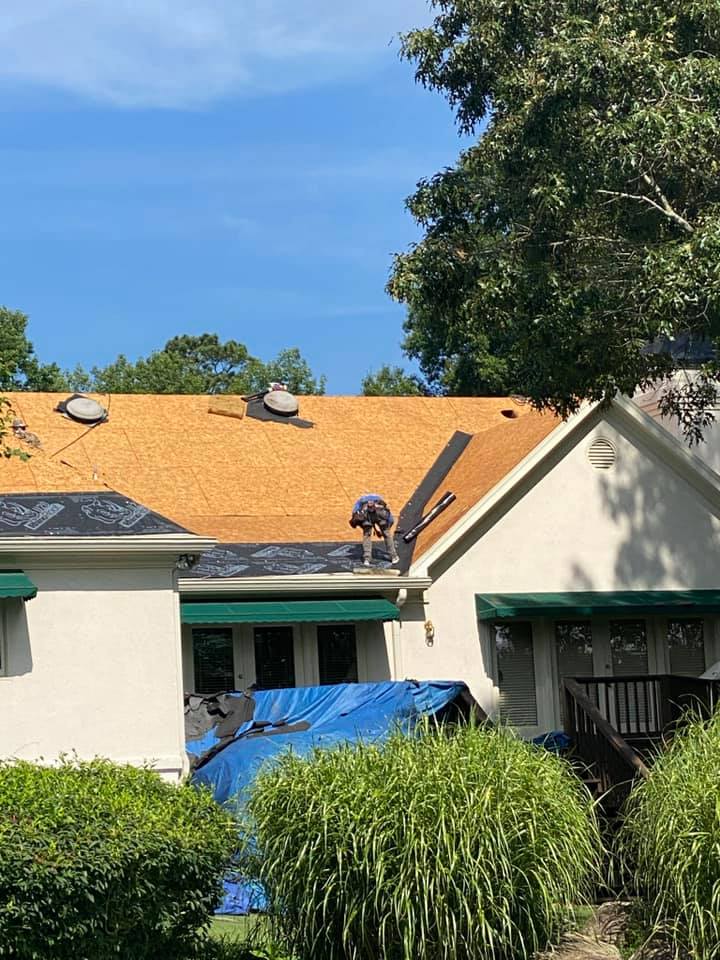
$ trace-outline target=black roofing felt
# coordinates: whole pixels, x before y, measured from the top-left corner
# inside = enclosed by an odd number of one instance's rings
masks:
[[[677,335],[673,340],[662,334],[643,348],[641,352],[645,354],[667,354],[679,365],[691,368],[705,364],[717,359],[717,351],[712,340],[705,336],[688,331]]]
[[[204,579],[235,577],[247,577],[350,572],[362,564],[362,550],[360,536],[357,543],[337,542],[326,542],[271,544],[256,543],[240,544],[223,544],[203,554],[197,564],[184,575]],[[373,547],[373,566],[383,568],[390,566],[390,557],[378,546]]]
[[[188,533],[187,530],[132,500],[110,491],[101,493],[45,494],[8,494],[0,497],[0,538],[27,536],[60,537],[135,536],[142,535]]]

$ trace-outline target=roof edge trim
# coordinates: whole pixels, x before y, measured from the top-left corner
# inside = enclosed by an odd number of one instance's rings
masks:
[[[177,584],[180,594],[237,594],[302,593],[371,593],[406,590],[423,591],[429,588],[433,582],[431,577],[365,576],[338,574],[306,575],[215,578],[202,579],[178,577]]]
[[[0,556],[10,553],[16,555],[79,554],[151,554],[186,553],[194,555],[203,553],[217,545],[216,539],[187,534],[156,535],[87,537],[0,537]]]

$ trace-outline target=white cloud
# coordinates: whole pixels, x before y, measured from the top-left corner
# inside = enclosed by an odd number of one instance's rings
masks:
[[[123,106],[177,107],[199,105],[227,95],[287,90],[355,74],[373,60],[390,55],[388,45],[397,32],[429,21],[427,0],[2,0],[0,43],[0,79],[48,87]]]

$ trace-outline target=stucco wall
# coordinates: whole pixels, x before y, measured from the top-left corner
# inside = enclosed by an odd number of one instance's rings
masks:
[[[524,493],[469,535],[453,554],[430,570],[436,581],[426,594],[426,605],[408,603],[404,609],[401,629],[402,675],[426,679],[464,679],[486,710],[495,707],[495,691],[490,677],[491,637],[476,621],[474,599],[476,593],[590,590],[717,588],[720,583],[720,520],[684,479],[669,469],[651,450],[607,421],[592,426],[573,448],[559,452],[541,474],[531,478]],[[587,460],[587,449],[594,436],[610,438],[617,450],[617,464],[610,470],[595,470]],[[536,661],[536,673],[551,683],[550,662]],[[436,633],[431,647],[427,644],[423,624],[426,619],[432,620]]]
[[[24,566],[25,571],[38,586],[37,597],[25,603],[10,600],[5,607],[6,676],[0,677],[0,756],[51,761],[63,753],[75,752],[84,759],[99,755],[120,762],[140,763],[149,760],[170,779],[178,777],[184,764],[182,725],[179,613],[169,568],[46,569]]]

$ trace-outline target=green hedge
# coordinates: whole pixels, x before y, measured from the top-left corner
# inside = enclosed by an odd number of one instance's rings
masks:
[[[669,747],[654,760],[649,779],[634,788],[626,805],[624,825],[620,835],[620,846],[629,875],[633,877],[636,891],[646,908],[648,925],[659,927],[694,958],[709,960],[720,957],[720,713],[709,722],[694,721],[674,737]]]
[[[234,852],[237,825],[207,794],[190,787],[169,785],[151,770],[117,766],[101,760],[85,763],[66,763],[58,767],[43,767],[24,762],[0,763],[0,956],[26,960],[170,960],[191,955],[198,931],[207,925],[218,898],[221,877]]]
[[[270,898],[275,937],[287,951],[305,960],[482,960],[526,958],[558,938],[597,877],[601,843],[590,797],[565,762],[545,751],[526,744],[504,729],[487,730],[473,726],[449,732],[428,730],[412,738],[397,734],[381,746],[364,745],[319,751],[307,760],[288,754],[260,777],[250,799],[248,833],[257,835],[257,849],[247,854],[247,871],[263,881]]]

